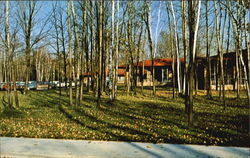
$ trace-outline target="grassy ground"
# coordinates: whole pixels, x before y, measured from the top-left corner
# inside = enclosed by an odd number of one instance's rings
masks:
[[[0,115],[1,124],[0,125],[0,136],[19,137],[50,138],[78,139],[97,140],[128,141],[163,143],[199,144],[214,145],[239,146],[249,147],[249,140],[250,136],[249,129],[249,108],[246,95],[242,93],[242,99],[238,100],[234,99],[236,95],[234,92],[227,92],[227,106],[225,110],[215,91],[213,99],[207,99],[204,95],[205,91],[199,91],[195,99],[194,112],[195,110],[194,125],[191,129],[187,127],[187,116],[184,111],[184,100],[181,98],[171,99],[171,91],[166,91],[162,88],[158,89],[157,96],[152,97],[149,90],[145,90],[145,95],[139,95],[139,89],[137,95],[127,95],[122,88],[119,91],[118,100],[114,103],[110,103],[107,96],[103,96],[101,108],[97,108],[95,98],[92,93],[84,94],[84,100],[81,106],[77,107],[69,107],[67,103],[66,91],[62,93],[61,102],[59,102],[59,93],[57,90],[41,91],[31,91],[26,95],[19,94],[21,107],[17,109],[2,108]],[[0,92],[0,99],[4,98],[4,92]]]

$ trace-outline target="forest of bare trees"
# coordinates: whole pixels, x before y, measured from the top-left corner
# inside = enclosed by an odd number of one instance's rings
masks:
[[[21,106],[18,95],[27,95],[29,91],[28,85],[30,81],[45,82],[60,81],[60,92],[63,82],[69,98],[69,106],[80,106],[83,99],[83,93],[94,92],[97,108],[102,104],[102,95],[109,95],[110,102],[116,102],[118,94],[118,65],[127,65],[125,88],[128,95],[137,95],[138,80],[136,63],[149,58],[152,62],[151,72],[152,76],[152,97],[157,94],[155,75],[154,59],[161,57],[169,57],[173,59],[172,67],[173,75],[172,79],[173,97],[184,97],[186,108],[188,125],[192,125],[193,120],[194,100],[196,89],[196,81],[198,77],[196,73],[196,65],[197,57],[206,57],[206,91],[207,97],[212,98],[211,81],[211,66],[210,59],[211,55],[218,55],[219,59],[218,65],[216,90],[220,92],[220,98],[226,109],[225,81],[224,54],[232,51],[236,52],[235,59],[236,67],[235,76],[237,98],[240,98],[240,83],[245,82],[247,89],[248,98],[250,98],[250,71],[249,31],[249,2],[244,0],[234,1],[230,0],[222,1],[152,1],[118,1],[114,0],[108,1],[101,0],[97,1],[88,0],[84,1],[57,1],[46,4],[41,1],[0,1],[0,82],[5,82],[8,86],[6,94],[7,106],[14,108]],[[24,90],[18,93],[15,82],[25,82]],[[247,63],[245,63],[242,50],[247,49]],[[184,70],[180,67],[180,57],[184,57]],[[88,76],[86,84],[83,79],[83,74]],[[140,87],[143,94],[143,78]],[[143,68],[141,75],[145,74]]]

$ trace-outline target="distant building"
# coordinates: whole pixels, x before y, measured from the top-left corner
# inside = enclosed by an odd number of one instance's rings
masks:
[[[154,60],[155,74],[155,81],[156,85],[172,84],[173,71],[172,70],[172,63],[175,62],[175,69],[177,66],[176,59],[168,58],[163,58]],[[134,74],[136,77],[138,86],[140,86],[143,78],[143,86],[152,86],[152,60],[144,60],[133,64],[134,68]],[[236,84],[235,80],[236,70],[236,62],[235,52],[231,52],[226,54],[225,52],[223,62],[224,60],[224,73],[226,89],[234,89]],[[206,69],[207,62],[205,57],[197,57],[195,61],[196,61],[195,70],[196,78],[195,76],[195,81],[197,89],[205,89],[207,80],[206,78],[207,68]],[[216,89],[218,84],[219,70],[219,59],[217,55],[210,57],[211,67],[211,77],[212,89]],[[126,84],[128,77],[131,73],[130,74],[131,65],[126,64],[124,65],[118,65],[118,84]],[[184,58],[180,58],[181,68],[181,83],[184,79],[183,71],[184,73]],[[248,69],[247,55],[247,51],[243,49],[242,53],[244,62]],[[241,86],[244,88],[246,80],[244,77],[243,69],[242,68],[240,73],[242,78],[241,82]],[[87,78],[94,74],[88,73],[90,74],[84,73],[83,75],[85,84],[87,82]],[[108,77],[108,71],[106,71],[107,75]],[[144,72],[142,72],[144,66]]]
[[[234,52],[228,52],[230,53],[225,53],[223,54],[224,64],[223,62],[224,70],[225,88],[226,89],[231,89],[229,90],[235,89],[236,85],[236,53]],[[217,73],[219,69],[219,58],[217,55],[210,57],[211,63],[211,75],[212,89],[216,89],[216,85],[217,85],[219,81],[218,80],[219,74]],[[243,67],[240,61],[240,57],[239,60],[239,66],[241,70],[242,71],[238,72],[240,75],[240,85],[242,88],[246,88],[246,82],[247,82],[245,77]],[[247,50],[245,49],[246,50],[242,50],[242,55],[244,63],[246,67],[246,71],[249,72],[248,67],[248,59]]]

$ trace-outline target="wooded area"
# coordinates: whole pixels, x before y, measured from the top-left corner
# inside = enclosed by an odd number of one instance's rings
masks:
[[[98,1],[87,0],[83,1],[73,1],[69,0],[64,2],[55,1],[47,4],[37,1],[0,1],[0,11],[0,57],[0,81],[6,88],[6,101],[5,108],[18,108],[23,106],[19,100],[20,95],[27,95],[30,90],[29,86],[30,81],[47,82],[48,89],[52,88],[49,83],[53,81],[59,81],[58,91],[59,105],[62,101],[62,90],[66,90],[66,94],[69,99],[68,105],[75,107],[83,106],[84,99],[83,94],[93,93],[96,99],[95,105],[101,107],[103,96],[108,95],[113,107],[119,99],[118,86],[125,87],[127,95],[135,96],[139,93],[144,95],[144,79],[145,65],[138,67],[139,62],[149,59],[151,63],[150,74],[152,84],[148,87],[153,91],[149,97],[154,98],[157,94],[157,66],[156,59],[169,57],[172,61],[170,70],[172,73],[170,85],[173,99],[180,97],[185,99],[185,111],[187,115],[187,122],[189,126],[193,126],[194,114],[194,97],[197,96],[199,75],[198,59],[202,58],[205,71],[206,85],[206,94],[208,98],[213,99],[212,87],[212,60],[217,61],[215,73],[216,79],[216,89],[219,93],[219,97],[225,109],[227,108],[225,82],[228,69],[225,65],[226,59],[225,55],[231,52],[235,52],[235,58],[230,58],[235,64],[233,79],[238,100],[243,92],[248,94],[248,102],[250,105],[250,75],[249,26],[249,2],[245,0],[234,1],[230,0],[222,1],[137,1],[106,1],[102,0]],[[126,77],[125,84],[119,84],[119,69],[120,65],[125,65],[125,73]],[[18,88],[17,82],[25,82],[24,88]],[[140,93],[137,87],[141,88]],[[245,90],[242,85],[246,86]],[[215,60],[212,56],[216,56]],[[52,5],[45,9],[50,4]]]

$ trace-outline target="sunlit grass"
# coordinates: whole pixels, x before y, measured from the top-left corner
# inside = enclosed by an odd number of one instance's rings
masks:
[[[226,109],[224,107],[218,96],[218,92],[213,92],[214,99],[208,99],[205,95],[205,91],[199,91],[195,97],[194,112],[194,126],[190,128],[187,125],[187,115],[184,111],[184,99],[179,97],[172,100],[172,91],[166,91],[164,87],[158,87],[156,96],[152,96],[150,89],[145,87],[144,94],[140,94],[140,87],[136,95],[132,93],[127,94],[124,88],[119,89],[117,101],[110,103],[107,95],[103,95],[100,108],[96,107],[96,99],[93,93],[84,94],[83,100],[80,106],[76,107],[72,107],[68,106],[68,98],[65,91],[62,92],[61,101],[59,101],[59,90],[39,91],[31,91],[26,95],[19,94],[21,107],[17,109],[13,109],[3,108],[0,117],[1,121],[0,128],[0,136],[23,137],[48,138],[78,139],[97,140],[126,141],[152,142],[155,143],[184,143],[214,145],[241,146],[249,146],[249,108],[245,92],[242,92],[240,101],[235,99],[236,95],[233,91],[227,92]],[[0,92],[0,97],[3,98],[4,92]]]

